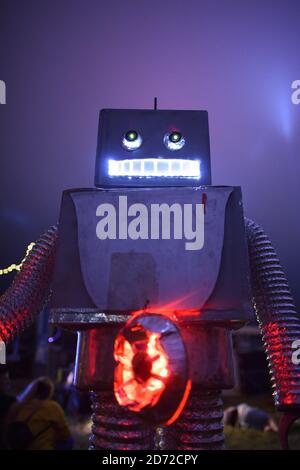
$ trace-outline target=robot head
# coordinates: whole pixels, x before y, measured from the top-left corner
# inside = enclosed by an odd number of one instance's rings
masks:
[[[151,110],[102,109],[100,114],[95,176],[95,187],[141,187],[192,186],[211,185],[211,180],[208,117],[207,111]]]

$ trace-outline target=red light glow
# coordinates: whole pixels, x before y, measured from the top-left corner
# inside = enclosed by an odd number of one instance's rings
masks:
[[[161,305],[152,305],[149,307],[149,312],[157,314],[161,314],[166,316],[176,323],[176,319],[184,318],[189,317],[200,317],[201,313],[199,309],[189,309],[183,308],[185,301],[193,297],[197,293],[195,291],[178,298],[171,302],[167,304]],[[148,309],[141,309],[136,311],[132,312],[132,316],[135,317],[141,314],[147,314]]]
[[[132,333],[137,335],[137,339],[130,342],[121,334],[116,338],[114,356],[118,364],[115,373],[114,392],[119,405],[128,407],[131,411],[140,411],[146,407],[153,407],[159,400],[166,387],[166,382],[170,374],[168,357],[160,343],[160,334],[147,331],[141,327],[137,326],[132,329]]]
[[[192,386],[192,381],[189,379],[186,386],[184,393],[184,394],[180,403],[175,412],[171,417],[166,423],[166,425],[169,425],[176,421],[177,419],[180,415],[185,406],[186,403],[189,396],[190,391]]]
[[[286,328],[275,322],[270,322],[263,326],[262,330],[264,339],[267,346],[267,352],[269,360],[272,364],[273,374],[273,380],[280,385],[281,392],[281,396],[279,397],[275,395],[275,400],[280,399],[283,405],[290,405],[294,403],[295,397],[290,386],[293,385],[293,370],[290,364],[290,359],[286,353],[286,344],[285,340],[287,336]]]

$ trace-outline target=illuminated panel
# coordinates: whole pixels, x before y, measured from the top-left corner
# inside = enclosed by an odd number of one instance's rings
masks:
[[[114,349],[114,357],[117,364],[115,369],[114,380],[114,394],[119,405],[125,407],[134,412],[139,412],[148,423],[155,424],[170,424],[175,421],[183,410],[191,388],[191,381],[189,377],[189,364],[186,349],[179,331],[174,322],[169,318],[161,314],[143,313],[131,317],[117,336]]]
[[[121,335],[116,339],[114,356],[118,364],[115,373],[115,379],[114,388],[116,399],[121,406],[126,406],[133,411],[139,411],[148,406],[153,407],[159,400],[166,387],[166,381],[170,375],[170,371],[168,361],[168,357],[160,343],[160,334],[145,332],[145,338],[130,343]]]
[[[108,175],[112,177],[116,176],[139,177],[169,177],[201,179],[200,164],[200,160],[172,159],[161,159],[149,158],[147,159],[133,159],[119,160],[121,161],[110,159],[108,162]]]

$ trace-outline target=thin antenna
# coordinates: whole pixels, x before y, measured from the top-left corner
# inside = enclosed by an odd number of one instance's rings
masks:
[[[154,97],[154,110],[157,110],[157,97]]]

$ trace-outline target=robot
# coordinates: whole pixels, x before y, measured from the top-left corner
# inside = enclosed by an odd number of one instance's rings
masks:
[[[100,112],[95,178],[95,188],[68,190],[63,193],[58,227],[51,228],[33,247],[13,283],[0,301],[0,338],[7,343],[31,322],[46,302],[50,301],[50,323],[78,332],[75,372],[75,384],[79,389],[91,391],[93,415],[91,447],[95,449],[224,449],[222,391],[234,387],[234,371],[232,353],[232,332],[246,324],[256,313],[263,338],[271,376],[275,406],[284,413],[281,425],[281,441],[284,448],[288,447],[287,437],[290,425],[300,414],[300,366],[292,361],[293,347],[300,334],[300,323],[285,275],[272,245],[261,227],[244,217],[240,187],[211,186],[211,177],[208,116],[207,111],[156,110],[129,110],[105,109]]]

